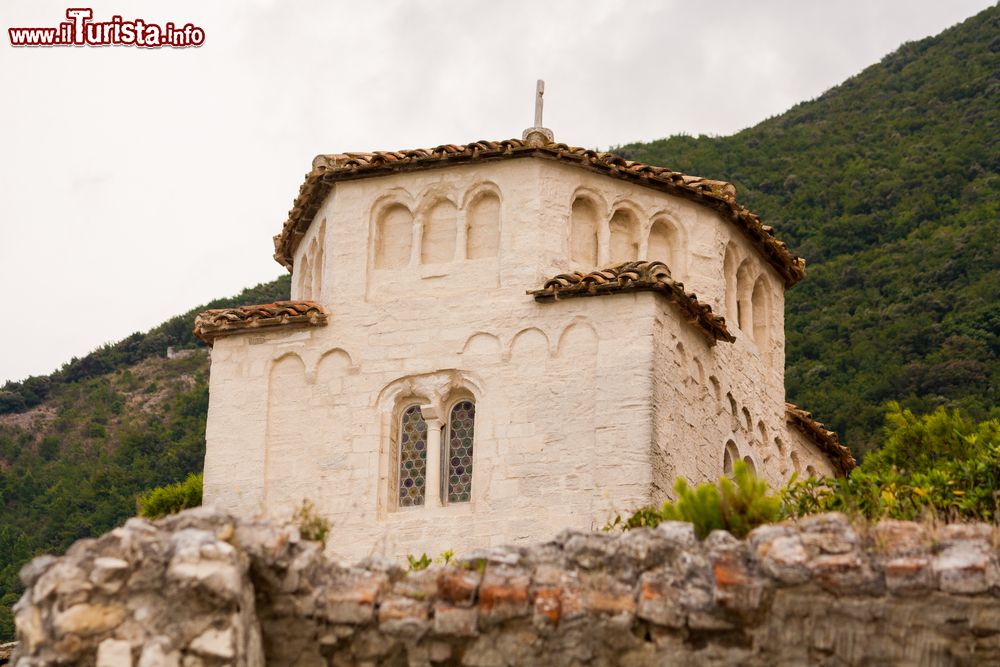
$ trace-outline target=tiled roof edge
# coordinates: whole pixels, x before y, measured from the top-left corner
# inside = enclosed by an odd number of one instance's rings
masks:
[[[775,237],[773,228],[762,223],[759,217],[737,202],[735,186],[726,182],[690,176],[661,167],[628,160],[613,153],[595,151],[559,143],[532,144],[516,139],[502,141],[480,141],[464,145],[447,144],[433,148],[386,152],[350,153],[318,156],[314,161],[312,171],[307,174],[280,234],[274,237],[276,261],[290,270],[296,248],[333,184],[340,180],[351,180],[410,170],[452,166],[468,162],[525,157],[548,158],[678,195],[715,210],[741,230],[782,277],[788,288],[805,276],[805,261],[791,253],[784,242]]]
[[[855,459],[849,448],[841,443],[836,433],[825,428],[823,424],[813,418],[810,412],[806,411],[791,403],[786,403],[786,421],[794,426],[802,433],[808,437],[824,452],[839,472],[846,476],[857,464]]]
[[[546,281],[541,289],[527,291],[539,302],[553,301],[566,298],[596,296],[633,291],[652,291],[665,295],[677,305],[689,321],[707,335],[712,345],[719,340],[732,343],[735,339],[726,326],[724,317],[713,314],[711,305],[698,301],[696,294],[684,292],[684,284],[672,280],[669,268],[661,261],[636,261],[621,264],[589,273],[577,272],[559,275]]]
[[[311,301],[285,300],[266,304],[207,310],[196,316],[194,327],[194,335],[210,345],[218,337],[280,327],[321,326],[327,324],[329,313],[322,305]]]

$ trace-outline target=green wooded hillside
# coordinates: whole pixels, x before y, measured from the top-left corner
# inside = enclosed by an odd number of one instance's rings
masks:
[[[936,37],[910,43],[824,95],[727,138],[680,136],[616,149],[629,158],[666,166],[679,171],[734,182],[740,200],[776,229],[793,251],[807,259],[808,276],[786,294],[787,386],[788,399],[812,411],[860,454],[873,446],[879,436],[884,402],[893,399],[923,413],[937,406],[958,407],[979,419],[996,412],[1000,362],[1000,8],[993,7]]]
[[[233,298],[217,300],[174,318],[146,333],[137,333],[113,345],[106,345],[81,359],[72,360],[54,374],[20,383],[8,383],[2,390],[11,398],[0,416],[0,642],[14,635],[10,607],[21,593],[16,574],[25,561],[42,552],[60,553],[78,538],[101,534],[136,513],[136,495],[145,489],[185,479],[188,474],[202,470],[208,397],[208,353],[191,335],[195,315],[206,308],[265,302],[288,298],[290,279],[288,275],[250,289]],[[165,359],[167,346],[185,350],[179,358]],[[23,406],[20,411],[10,410],[11,403]]]
[[[936,37],[909,44],[821,97],[730,137],[676,137],[617,149],[629,157],[737,184],[741,200],[764,218],[795,251],[809,259],[809,276],[786,295],[787,383],[789,399],[813,411],[860,453],[879,441],[884,402],[892,398],[921,413],[938,406],[959,407],[978,420],[997,413],[1000,343],[1000,24],[1000,9],[995,7]],[[202,466],[207,398],[207,356],[190,335],[194,314],[205,308],[288,299],[289,279],[287,275],[230,299],[218,300],[71,362],[55,373],[0,387],[0,641],[12,633],[9,608],[19,593],[16,572],[35,553],[62,551],[75,539],[105,531],[135,512],[135,494],[151,487],[181,480]],[[167,345],[197,350],[191,357],[169,360],[163,358]]]

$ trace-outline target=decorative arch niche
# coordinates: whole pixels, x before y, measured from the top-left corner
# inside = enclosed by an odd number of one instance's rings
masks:
[[[654,220],[650,228],[647,243],[647,250],[645,259],[652,261],[662,261],[670,268],[672,276],[675,280],[683,280],[686,275],[686,242],[683,232],[676,223],[661,215]]]
[[[298,481],[303,463],[303,445],[308,446],[310,442],[305,442],[300,426],[299,412],[302,405],[308,404],[312,392],[306,381],[306,369],[303,361],[296,353],[287,353],[271,362],[268,372],[268,401],[263,472],[264,484],[264,510],[269,511],[281,506],[281,502],[289,491],[299,488]]]
[[[384,208],[379,212],[376,222],[375,265],[377,269],[391,269],[404,267],[409,265],[413,238],[413,215],[407,207],[396,202]]]
[[[609,256],[610,264],[618,264],[631,261],[635,261],[638,257],[638,236],[639,224],[637,216],[629,208],[619,208],[613,214],[609,223],[610,238],[609,247]]]
[[[723,474],[728,476],[733,474],[735,461],[741,460],[738,449],[733,439],[726,442],[723,455]]]
[[[571,260],[590,268],[598,267],[598,243],[599,215],[597,207],[593,201],[586,197],[579,196],[573,200],[571,212],[570,247]]]
[[[753,285],[752,262],[748,257],[741,264],[736,274],[736,291],[737,299],[736,310],[739,329],[748,336],[752,337],[753,331],[752,294]]]
[[[762,274],[755,282],[751,296],[753,335],[755,343],[762,354],[766,354],[769,348],[771,333],[770,329],[771,311],[771,298],[770,289],[766,277]]]
[[[458,211],[454,203],[446,199],[435,202],[426,212],[423,223],[423,233],[421,243],[421,264],[433,264],[444,263],[453,261],[455,257]]]
[[[323,281],[323,275],[325,267],[324,256],[325,233],[326,221],[327,220],[323,219],[318,232],[311,242],[310,250],[310,254],[312,258],[312,291],[311,298],[315,300],[320,300],[322,295]]]
[[[312,271],[311,271],[307,252],[303,252],[298,268],[298,290],[299,298],[309,301],[312,297]]]
[[[737,279],[738,264],[737,249],[733,243],[729,243],[726,248],[724,257],[725,299],[723,313],[729,324],[738,326],[738,312]]]
[[[500,222],[501,202],[499,196],[491,191],[485,191],[475,197],[469,205],[466,212],[467,226],[466,253],[467,259],[478,259],[495,257],[499,254],[500,234]]]

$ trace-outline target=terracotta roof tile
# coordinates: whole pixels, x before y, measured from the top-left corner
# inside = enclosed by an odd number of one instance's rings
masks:
[[[848,475],[857,464],[855,459],[849,448],[841,443],[836,433],[825,428],[823,424],[814,419],[810,412],[806,411],[791,403],[786,403],[786,421],[812,440],[827,456],[836,469],[844,475]]]
[[[559,275],[545,282],[542,288],[527,292],[541,302],[576,297],[597,296],[632,291],[653,291],[667,296],[681,309],[688,319],[702,329],[708,336],[713,346],[717,340],[734,342],[735,338],[727,329],[724,318],[713,313],[710,305],[698,301],[696,294],[684,292],[684,284],[672,280],[669,268],[664,263],[657,261],[635,261],[588,273],[577,272]]]
[[[528,157],[550,159],[674,194],[716,210],[743,232],[784,279],[786,286],[791,286],[805,276],[805,261],[790,252],[785,243],[775,237],[773,228],[762,223],[759,217],[736,202],[736,187],[726,182],[690,176],[661,167],[628,160],[618,155],[555,143],[540,143],[512,139],[503,141],[480,141],[464,145],[447,144],[433,148],[385,152],[349,153],[317,156],[312,171],[308,173],[280,234],[274,237],[276,260],[290,270],[295,249],[335,182],[371,177],[400,172],[484,161]]]
[[[211,344],[217,337],[283,326],[318,326],[327,324],[328,313],[321,305],[310,301],[277,301],[273,303],[232,308],[206,310],[195,318],[194,333],[199,339]]]

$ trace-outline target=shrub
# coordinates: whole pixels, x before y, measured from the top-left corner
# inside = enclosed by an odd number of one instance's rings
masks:
[[[139,516],[155,519],[190,508],[200,506],[202,501],[203,474],[191,474],[182,482],[155,488],[140,494],[137,498],[137,507]]]
[[[642,526],[654,527],[662,521],[671,520],[692,522],[696,534],[703,539],[714,529],[726,530],[738,537],[743,537],[756,526],[777,520],[780,516],[781,498],[771,494],[766,482],[757,478],[744,462],[739,461],[735,463],[733,479],[723,477],[715,484],[704,482],[691,489],[685,478],[678,478],[675,487],[677,501],[666,501],[659,510],[651,507],[640,508],[623,522],[619,516],[608,528],[620,526],[624,530]]]
[[[845,479],[819,480],[812,478],[800,481],[793,479],[782,492],[784,514],[793,517],[824,511],[841,511],[875,520],[886,518],[910,520],[930,515],[946,520],[964,520],[1000,521],[1000,421],[994,419],[976,424],[962,417],[958,410],[950,413],[941,408],[921,418],[891,402],[886,418],[886,443],[883,449],[866,457],[863,463]]]
[[[292,520],[299,528],[301,536],[307,540],[320,542],[325,547],[327,537],[331,529],[331,525],[329,521],[317,513],[312,502],[308,500],[303,500],[301,504],[295,511],[293,515]]]

